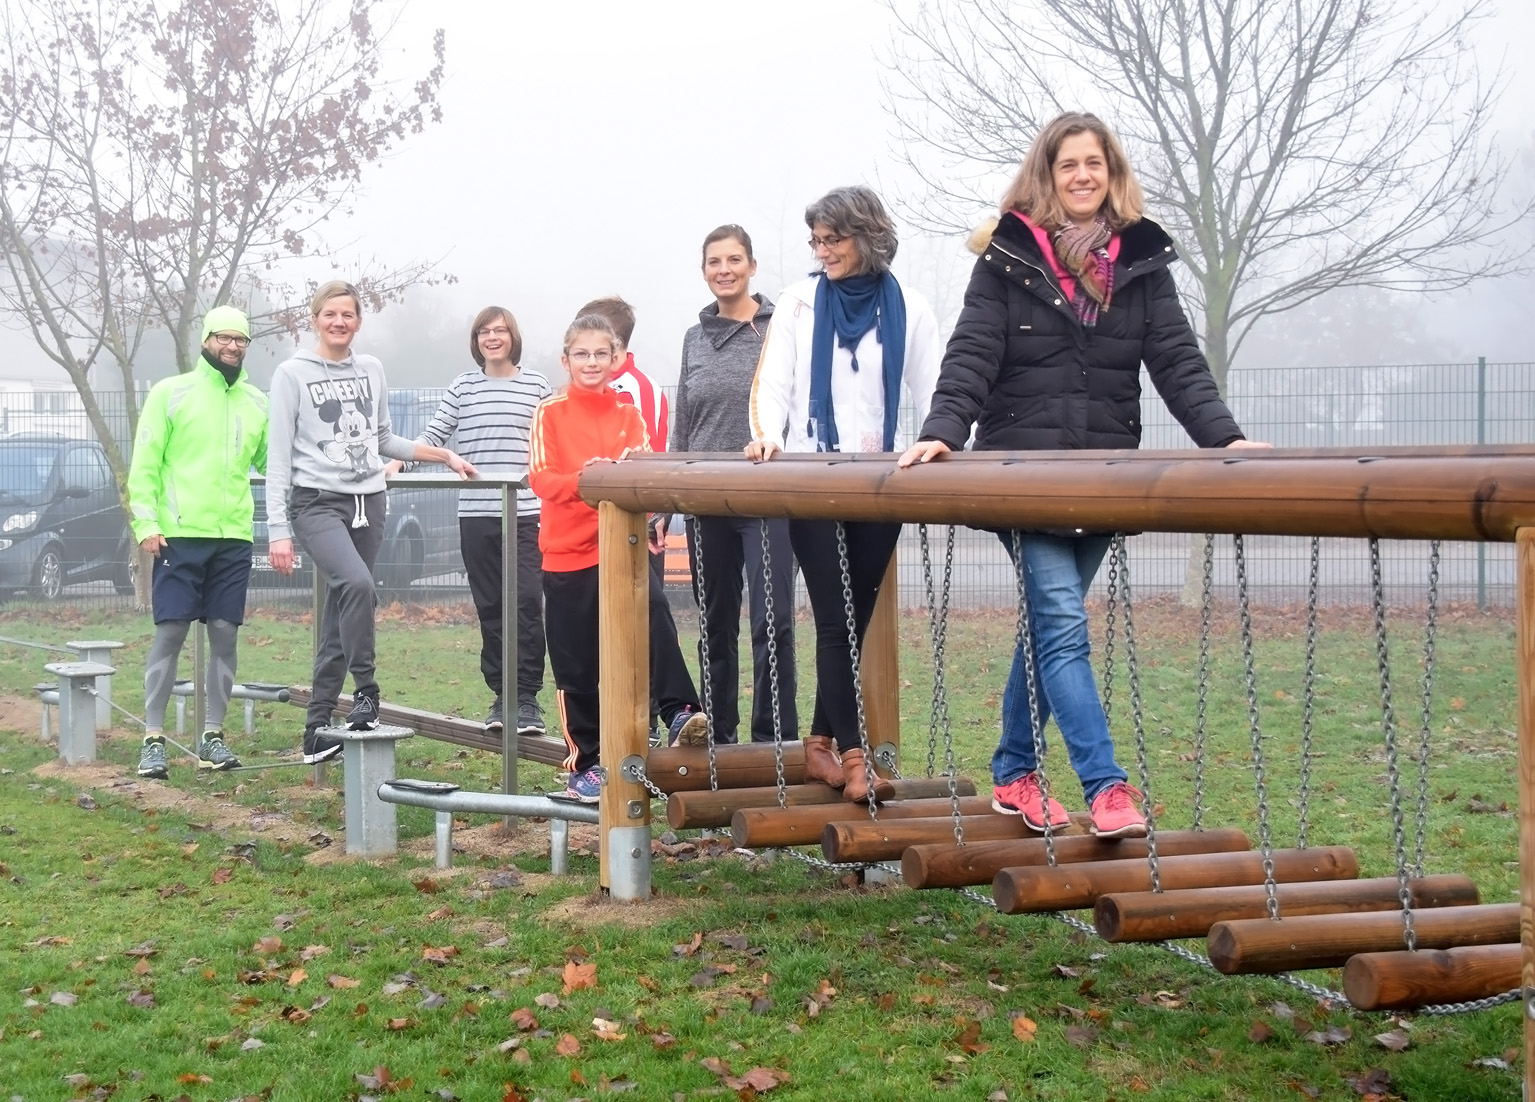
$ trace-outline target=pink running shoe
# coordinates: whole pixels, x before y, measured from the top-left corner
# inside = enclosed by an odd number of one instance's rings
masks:
[[[1120,781],[1099,792],[1092,802],[1090,807],[1093,834],[1101,838],[1143,837],[1147,833],[1145,820],[1140,810],[1140,805],[1144,798],[1140,791],[1126,782]]]
[[[1031,830],[1042,833],[1045,829],[1045,802],[1037,772],[1031,772],[1005,785],[994,786],[992,806],[999,813],[1020,815]],[[1053,798],[1049,800],[1050,827],[1060,829],[1069,825],[1070,820],[1065,808]]]

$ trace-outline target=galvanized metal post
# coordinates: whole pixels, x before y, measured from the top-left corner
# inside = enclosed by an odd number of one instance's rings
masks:
[[[318,655],[323,635],[323,621],[327,592],[327,586],[316,563],[313,568],[314,587],[313,594],[312,635],[312,655]],[[324,787],[326,775],[326,761],[319,761],[313,764],[313,780],[316,787]]]
[[[395,743],[414,734],[410,728],[382,724],[371,730],[355,731],[342,727],[324,727],[324,733],[343,742],[345,820],[346,824],[346,853],[372,857],[393,855],[397,851],[396,806],[379,799],[378,792],[381,783],[395,779]]]
[[[59,662],[45,664],[45,670],[58,676],[59,714],[59,757],[67,764],[82,764],[94,761],[96,757],[96,737],[95,678],[115,674],[115,667],[93,662]]]
[[[435,867],[439,869],[451,868],[453,815],[451,811],[439,810],[435,812],[435,834],[434,861]]]
[[[550,819],[550,872],[554,875],[564,875],[568,873],[568,857],[569,821],[562,819]]]
[[[200,739],[202,734],[206,730],[207,706],[205,687],[206,653],[206,639],[205,626],[202,621],[196,621],[193,625],[193,722],[191,734],[194,740]]]
[[[1486,444],[1486,401],[1487,397],[1486,376],[1486,356],[1479,356],[1477,363],[1477,444]],[[1487,608],[1486,585],[1487,578],[1486,567],[1486,544],[1479,541],[1476,546],[1477,560],[1477,602],[1479,610],[1483,611]]]
[[[66,642],[66,646],[76,652],[80,661],[110,665],[113,659],[113,651],[124,646],[122,642],[110,640],[78,640]],[[96,680],[96,723],[99,730],[109,729],[113,726],[112,705],[112,675],[105,675]]]

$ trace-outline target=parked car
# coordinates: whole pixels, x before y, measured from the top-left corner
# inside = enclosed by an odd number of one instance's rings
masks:
[[[52,434],[32,433],[0,437],[0,593],[24,592],[47,601],[58,599],[66,585],[106,579],[122,594],[133,593],[130,529],[106,455],[99,443]]]

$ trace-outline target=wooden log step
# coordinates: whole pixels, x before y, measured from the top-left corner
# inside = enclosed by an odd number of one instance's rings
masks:
[[[1044,912],[1093,906],[1099,897],[1114,892],[1151,891],[1151,879],[1146,860],[1117,860],[1066,865],[1001,869],[993,880],[993,896],[999,911],[1008,914]],[[1169,857],[1158,862],[1163,890],[1261,883],[1265,880],[1261,853],[1248,851]],[[1277,881],[1357,879],[1358,865],[1354,853],[1346,847],[1316,847],[1303,850],[1276,850],[1271,853]]]
[[[778,808],[777,793],[771,807],[740,807],[731,818],[731,837],[735,844],[748,847],[817,846],[827,823],[837,823],[842,820],[868,820],[869,803],[847,803],[839,789],[829,789],[823,784],[803,784],[803,790],[820,789],[833,795],[823,803]],[[880,805],[880,818],[931,818],[950,814],[950,800],[946,797],[902,800]],[[992,797],[959,797],[959,814],[964,815],[989,815],[992,811]],[[671,806],[685,794],[679,792],[666,801],[666,815],[671,819]],[[895,781],[898,792],[905,781]],[[736,789],[740,792],[751,792],[756,789]]]
[[[1206,936],[1217,922],[1267,917],[1267,892],[1262,884],[1245,886],[1111,894],[1099,897],[1093,912],[1098,935],[1109,942],[1140,942]],[[1282,918],[1321,914],[1394,910],[1400,907],[1396,877],[1372,879],[1277,884],[1276,891]],[[1410,880],[1411,905],[1414,909],[1474,906],[1480,902],[1478,888],[1468,877],[1453,873]]]
[[[879,820],[861,819],[830,822],[823,830],[820,841],[825,859],[835,862],[874,862],[899,858],[909,846],[945,842],[954,846],[954,823],[946,809],[934,817],[889,821],[883,815]],[[963,816],[962,825],[966,845],[1001,840],[1020,840],[1038,837],[1019,816],[989,812],[984,814]],[[1091,818],[1084,813],[1073,814],[1071,825],[1056,832],[1059,839],[1087,836]]]
[[[652,747],[646,759],[646,774],[654,785],[666,792],[710,790],[710,782],[707,747],[676,747]],[[716,746],[716,770],[719,788],[748,788],[777,786],[774,746],[770,742]],[[786,741],[782,744],[785,780],[788,785],[805,784],[803,746],[799,741]]]
[[[1004,868],[1046,864],[1047,858],[1042,836],[1025,839],[968,843],[961,848],[949,842],[909,846],[902,856],[903,881],[911,888],[949,888],[990,884],[998,872]],[[1099,839],[1088,834],[1056,838],[1056,855],[1058,863],[1146,858],[1148,845],[1144,839]],[[1159,831],[1156,837],[1160,856],[1239,851],[1250,849],[1249,838],[1239,829],[1224,828],[1205,831]]]
[[[682,791],[674,793],[667,801],[667,820],[673,828],[714,828],[730,826],[735,812],[746,807],[782,811],[778,804],[778,791],[775,785],[761,788]],[[894,788],[896,801],[940,800],[945,811],[949,806],[947,778],[918,778],[890,782]],[[793,808],[842,803],[842,791],[813,781],[807,784],[786,786],[785,792],[788,807]],[[961,777],[955,782],[963,805],[966,797],[975,798],[975,783]],[[819,840],[819,825],[810,841]],[[982,805],[989,808],[989,795]]]
[[[1521,987],[1523,946],[1514,944],[1358,954],[1348,960],[1343,969],[1343,989],[1351,1004],[1362,1010],[1409,1009],[1430,1004],[1457,1003],[1490,997]]]
[[[1208,952],[1212,965],[1224,974],[1267,973],[1344,965],[1351,956],[1405,948],[1402,910],[1309,915],[1275,920],[1264,918],[1225,921],[1213,925],[1208,936]],[[1509,903],[1432,909],[1412,912],[1418,950],[1518,943],[1520,904]]]

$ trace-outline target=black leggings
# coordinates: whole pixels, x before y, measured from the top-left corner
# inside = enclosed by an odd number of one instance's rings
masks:
[[[836,521],[789,521],[790,540],[805,581],[815,623],[817,686],[809,734],[833,736],[840,751],[860,746],[845,598],[837,544]],[[899,523],[847,522],[845,526],[849,573],[856,631],[860,647],[887,569],[903,526]]]

